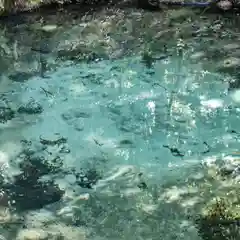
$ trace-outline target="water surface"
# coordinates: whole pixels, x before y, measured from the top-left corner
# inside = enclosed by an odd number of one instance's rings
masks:
[[[21,81],[12,81],[3,73],[0,84],[1,97],[3,106],[9,106],[15,113],[14,117],[0,125],[0,146],[2,155],[13,162],[17,162],[21,140],[40,142],[62,138],[67,141],[67,149],[61,151],[65,169],[96,169],[103,180],[92,189],[79,188],[71,176],[58,177],[57,181],[65,187],[73,195],[90,194],[90,200],[78,206],[80,213],[76,210],[66,210],[63,215],[68,221],[70,217],[77,226],[83,226],[90,230],[89,239],[168,239],[200,239],[194,226],[189,227],[188,216],[179,210],[176,203],[167,207],[159,200],[162,193],[161,185],[168,184],[168,180],[176,185],[185,181],[184,167],[188,167],[188,174],[199,175],[194,166],[199,165],[204,159],[238,151],[239,147],[238,133],[240,132],[238,102],[233,100],[229,87],[230,76],[206,68],[206,62],[193,61],[192,55],[198,52],[188,46],[180,51],[176,41],[172,48],[171,54],[158,58],[158,52],[151,66],[144,62],[142,52],[131,52],[122,56],[105,59],[100,58],[90,61],[63,61],[53,69],[47,71],[42,75],[37,74]],[[146,193],[135,182],[136,176],[143,173],[149,189]],[[18,110],[20,106],[26,106],[30,101],[41,107],[35,113]],[[60,150],[50,147],[53,156]],[[72,202],[60,202],[70,208]],[[71,214],[67,211],[74,211],[74,218]],[[146,216],[147,211],[155,213]],[[193,41],[196,46],[200,43]],[[138,209],[144,209],[143,213]]]

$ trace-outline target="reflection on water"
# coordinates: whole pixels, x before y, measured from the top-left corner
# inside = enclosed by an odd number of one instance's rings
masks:
[[[0,117],[1,149],[0,153],[3,176],[1,180],[3,191],[0,202],[3,207],[1,219],[4,223],[1,228],[3,236],[7,239],[169,239],[201,239],[195,223],[195,218],[201,210],[202,206],[218,193],[221,197],[222,182],[227,187],[231,186],[236,192],[234,178],[221,178],[218,170],[222,169],[230,175],[238,170],[238,163],[234,155],[226,167],[215,165],[215,161],[238,150],[239,143],[238,136],[240,130],[238,105],[232,99],[228,92],[228,82],[223,81],[223,76],[204,70],[200,64],[190,64],[188,57],[174,56],[163,59],[157,59],[150,70],[142,61],[141,56],[133,56],[120,59],[97,61],[76,64],[66,63],[43,78],[35,76],[23,83],[2,81]],[[11,203],[11,212],[5,205],[7,197]]]

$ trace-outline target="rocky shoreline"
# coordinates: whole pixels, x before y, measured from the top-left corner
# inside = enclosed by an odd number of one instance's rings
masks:
[[[206,8],[207,11],[218,11],[222,12],[231,11],[238,11],[239,7],[238,1],[226,0],[221,0],[209,2],[186,1],[172,0],[156,0],[152,1],[146,0],[124,0],[120,1],[94,0],[1,0],[0,5],[1,12],[0,16],[5,16],[18,13],[25,12],[29,12],[38,11],[40,8],[43,9],[49,8],[59,10],[57,9],[62,9],[71,5],[79,5],[82,9],[90,6],[95,8],[110,6],[125,6],[141,8],[145,10],[165,10],[168,8],[176,7],[185,8]]]

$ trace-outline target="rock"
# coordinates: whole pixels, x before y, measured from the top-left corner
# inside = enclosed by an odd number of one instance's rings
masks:
[[[51,136],[50,138],[46,138],[40,137],[40,142],[42,145],[46,145],[51,146],[58,145],[58,146],[62,144],[66,144],[67,142],[67,138],[63,137],[62,138],[59,134],[55,134],[55,136]]]
[[[84,229],[77,227],[68,226],[60,222],[61,223],[46,225],[48,226],[44,226],[41,228],[37,228],[21,229],[18,233],[16,239],[17,240],[71,240],[75,239],[80,240],[85,240],[86,238],[86,232]]]
[[[215,199],[203,210],[201,215],[197,218],[196,222],[199,233],[203,240],[214,240],[235,239],[240,239],[239,225],[240,217],[239,211],[237,206],[235,207],[232,203],[225,199],[219,199]]]
[[[57,220],[56,219],[55,215],[53,211],[44,209],[41,209],[37,211],[36,210],[32,211],[29,211],[27,215],[26,213],[24,220],[25,220],[25,226],[28,228],[39,228],[43,229],[43,227],[53,223]]]
[[[220,168],[220,173],[223,177],[226,176],[232,175],[236,169],[236,167],[232,165],[228,164],[230,165],[225,165],[224,167]]]
[[[230,1],[226,0],[220,0],[222,1],[218,1],[217,6],[218,7],[222,10],[226,11],[232,9],[233,5],[234,4]]]
[[[0,107],[0,123],[4,123],[13,118],[14,118],[15,114],[15,113],[11,108],[7,107]]]
[[[22,82],[26,81],[35,76],[39,74],[38,72],[18,72],[18,71],[10,75],[9,76],[10,79],[15,82]]]
[[[80,46],[78,46],[72,49],[65,47],[68,49],[59,49],[57,53],[59,59],[65,60],[76,61],[77,63],[80,62],[89,62],[96,61],[104,59],[109,59],[109,57],[105,51],[107,50],[103,49],[104,50],[100,51],[101,48],[96,50],[94,49],[92,49],[92,51],[84,49],[79,43]]]
[[[15,215],[13,215],[13,214],[10,210],[9,208],[4,207],[0,207],[0,221],[1,225],[4,224],[17,222],[19,219],[19,217]],[[0,239],[1,240],[1,237]]]
[[[120,147],[133,147],[134,145],[133,141],[132,141],[128,139],[124,139],[120,141],[119,144]]]
[[[18,110],[19,113],[32,114],[39,114],[43,112],[43,109],[41,105],[37,102],[33,100],[30,101],[26,104],[19,107]]]
[[[33,229],[23,229],[19,231],[17,235],[16,240],[46,240],[50,239],[48,237],[48,233],[41,229],[37,229],[36,227],[36,229],[32,228]]]
[[[219,172],[221,176],[225,177],[229,177],[233,179],[235,177],[239,175],[240,171],[240,160],[237,158],[228,158],[230,159],[225,159],[223,166],[220,167]]]

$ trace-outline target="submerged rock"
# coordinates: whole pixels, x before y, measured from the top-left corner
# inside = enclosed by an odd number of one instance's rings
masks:
[[[36,210],[30,211],[26,214],[24,220],[25,220],[24,223],[27,228],[41,228],[41,229],[45,226],[49,225],[55,222],[56,221],[56,217],[54,212],[50,209],[49,210],[43,209],[39,209],[41,210]]]
[[[49,157],[43,153],[46,148],[35,149],[30,141],[30,143],[26,144],[25,149],[20,153],[16,163],[19,171],[13,175],[9,181],[2,186],[3,191],[7,194],[12,207],[16,208],[17,211],[25,211],[29,210],[40,209],[49,204],[55,203],[61,199],[64,193],[54,181],[52,175],[56,174],[60,172],[65,172],[61,169],[62,165],[62,159],[51,155],[51,153]],[[45,176],[48,179],[44,179]]]
[[[216,199],[211,205],[206,207],[205,211],[201,214],[197,220],[197,224],[199,233],[203,240],[219,240],[236,239],[240,239],[240,232],[239,228],[240,218],[239,206],[235,206],[229,202],[225,199]]]
[[[62,114],[62,118],[66,121],[70,121],[74,119],[82,118],[86,119],[84,118],[89,118],[91,117],[91,113],[89,113],[86,111],[84,110],[86,109],[71,109],[66,112]]]
[[[0,107],[0,123],[4,123],[13,118],[14,118],[15,114],[15,113],[11,108],[7,107]]]
[[[12,81],[17,82],[22,82],[26,81],[35,76],[39,74],[38,72],[16,72],[16,73],[9,75],[9,77]]]
[[[67,138],[59,136],[58,135],[56,139],[54,135],[54,138],[50,139],[45,139],[47,138],[40,137],[40,142],[41,144],[51,146],[65,144],[67,142]]]
[[[75,239],[82,240],[86,240],[86,235],[87,231],[82,227],[78,226],[72,226],[59,222],[61,223],[52,224],[47,227],[47,231],[49,232],[49,236],[52,236],[52,239],[51,237],[48,239],[57,240],[59,239],[64,240],[71,240]]]
[[[56,202],[60,200],[64,193],[64,191],[60,190],[59,187],[52,182],[48,182],[42,183],[39,180],[34,183],[25,179],[25,184],[17,182],[8,187],[9,195],[11,200],[12,206],[14,206],[15,207],[17,211],[22,211],[40,209],[49,204],[55,203]]]
[[[231,1],[225,0],[220,0],[222,1],[218,1],[217,5],[216,3],[217,7],[218,7],[223,10],[225,11],[229,10],[233,8],[233,3]]]
[[[33,100],[30,101],[26,104],[19,107],[18,110],[19,113],[32,114],[39,114],[43,112],[43,109],[41,105],[37,102]]]
[[[19,231],[17,236],[16,239],[17,240],[45,240],[49,239],[48,237],[48,233],[41,229],[23,229]]]
[[[46,226],[42,226],[41,228],[20,229],[17,235],[16,240],[71,240],[75,239],[80,240],[85,240],[86,238],[86,231],[82,228],[71,226],[69,226],[63,223],[59,223],[55,224],[51,224]],[[56,221],[57,223],[57,218]]]

